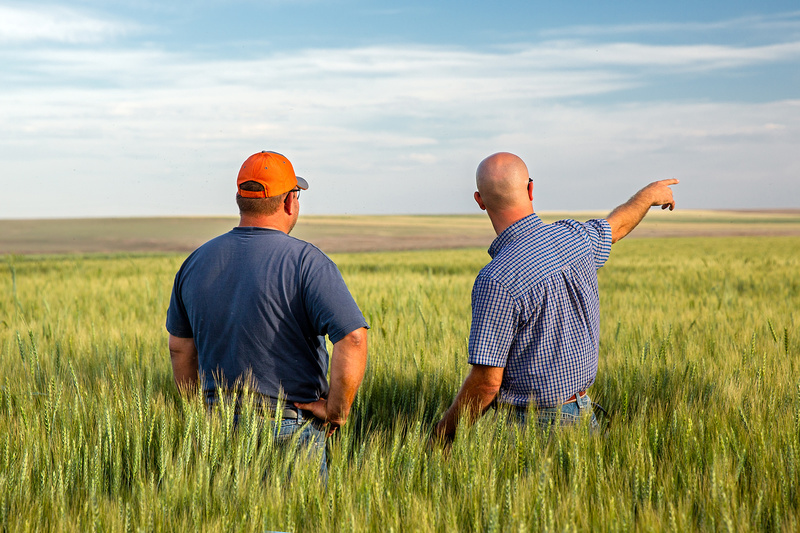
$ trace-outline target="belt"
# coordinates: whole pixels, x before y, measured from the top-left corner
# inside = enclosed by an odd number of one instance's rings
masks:
[[[586,395],[586,391],[584,390],[572,395],[569,399],[568,399],[561,404],[563,405],[572,403],[577,401],[577,398],[584,398]],[[518,411],[524,411],[528,409],[528,405],[524,405],[502,404],[508,406]],[[496,397],[490,406],[496,410],[498,403]]]
[[[285,401],[284,400],[281,413],[275,413],[280,403],[278,399],[253,393],[254,405],[266,408],[269,413],[280,414],[275,418],[302,420],[305,418],[311,419],[313,417],[310,412],[304,417],[304,411]],[[218,396],[215,389],[205,390],[206,398],[206,404],[210,407],[218,401]],[[236,395],[235,411],[238,412],[241,401],[241,395]],[[233,399],[234,393],[223,393],[223,395],[229,399]]]
[[[304,419],[303,412],[298,408],[292,405],[290,406],[284,405],[282,414],[281,418],[286,419],[293,419],[300,420]],[[277,406],[272,406],[270,410],[271,412],[274,411]]]
[[[572,395],[570,398],[563,402],[563,404],[567,404],[571,403],[576,402],[578,398],[583,398],[587,395],[585,390]]]

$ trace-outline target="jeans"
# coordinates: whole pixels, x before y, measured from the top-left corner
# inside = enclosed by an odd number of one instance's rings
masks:
[[[319,472],[322,480],[327,482],[327,474],[326,432],[322,423],[314,418],[305,418],[291,419],[283,418],[280,422],[272,421],[276,442],[282,445],[288,444],[297,437],[296,446],[301,451],[301,457],[314,461],[319,461]],[[305,451],[305,457],[302,456]]]
[[[546,430],[553,426],[568,426],[580,424],[582,419],[590,417],[590,429],[594,432],[599,430],[599,424],[592,409],[591,399],[587,393],[582,397],[577,397],[576,401],[553,407],[529,410],[521,407],[518,408],[512,407],[509,415],[517,420],[520,424],[527,424],[529,416],[534,418],[537,425],[540,429]]]
[[[290,445],[296,438],[296,448],[300,450],[299,459],[314,461],[319,461],[319,471],[321,479],[326,483],[328,473],[327,464],[326,441],[326,429],[323,422],[315,418],[307,411],[291,408],[298,418],[262,418],[263,422],[270,424],[275,441],[278,445],[283,446]],[[218,401],[215,395],[208,395],[207,400],[207,407],[210,413],[217,407]],[[233,417],[233,428],[239,427],[239,405],[237,400]]]

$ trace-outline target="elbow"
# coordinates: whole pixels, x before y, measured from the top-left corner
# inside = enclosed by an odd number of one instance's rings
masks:
[[[476,395],[480,400],[482,404],[491,403],[498,394],[500,389],[501,383],[493,380],[488,380],[477,383],[474,388]]]
[[[623,228],[612,219],[608,220],[611,231],[611,243],[613,244],[620,240],[624,236],[626,232],[624,232]]]
[[[170,334],[168,341],[168,348],[172,360],[174,360],[196,355],[196,349],[194,339],[190,337],[188,338],[176,337]]]
[[[345,336],[343,340],[345,340],[349,345],[353,347],[358,348],[366,347],[367,343],[367,329],[362,327],[351,332]]]
[[[170,347],[169,352],[171,361],[173,364],[182,360],[182,356],[181,352],[177,350]]]
[[[475,365],[468,379],[475,395],[480,399],[481,403],[486,404],[490,403],[498,394],[502,384],[504,373],[504,368]]]
[[[611,227],[611,241],[612,245],[622,239],[629,234],[633,227],[626,225],[617,225]]]
[[[487,383],[480,387],[481,396],[486,400],[490,402],[496,397],[499,392],[500,388],[500,383]]]

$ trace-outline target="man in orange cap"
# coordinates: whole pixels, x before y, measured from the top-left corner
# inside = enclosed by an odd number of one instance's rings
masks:
[[[277,438],[287,440],[300,431],[299,442],[320,453],[321,471],[325,473],[325,437],[344,424],[365,370],[367,355],[367,323],[346,286],[336,265],[314,245],[289,236],[299,216],[299,191],[309,189],[306,180],[296,176],[290,161],[281,154],[266,151],[254,154],[244,162],[238,175],[236,200],[241,214],[239,226],[201,246],[188,257],[176,275],[166,322],[174,379],[179,388],[185,391],[202,387],[210,407],[218,401],[220,392],[236,396],[236,389],[245,386],[256,392],[258,402],[275,414],[274,427]],[[325,340],[326,334],[334,345],[330,362],[330,384],[327,379],[329,360]]]

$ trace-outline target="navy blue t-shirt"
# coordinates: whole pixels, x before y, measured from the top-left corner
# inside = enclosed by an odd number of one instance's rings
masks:
[[[204,378],[203,386],[205,390],[229,386],[251,372],[259,393],[275,397],[282,391],[290,402],[312,402],[327,396],[329,388],[327,380],[328,358],[324,335],[334,344],[356,329],[368,326],[345,284],[337,267],[326,255],[314,246],[277,230],[253,227],[238,227],[208,242],[193,252],[185,261],[176,275],[166,322],[167,331],[175,337],[193,338],[198,351],[199,369]]]

